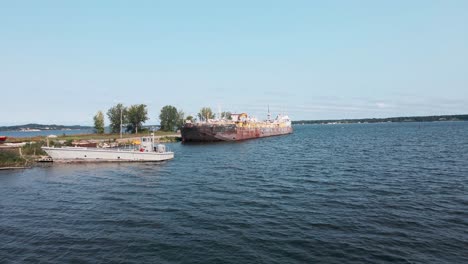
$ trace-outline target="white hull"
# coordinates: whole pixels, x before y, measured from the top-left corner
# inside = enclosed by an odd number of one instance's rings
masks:
[[[72,147],[57,148],[51,147],[41,147],[54,161],[64,161],[68,162],[77,161],[91,161],[95,162],[102,161],[162,161],[172,159],[174,158],[174,152],[145,152],[126,150],[116,150],[92,148]]]

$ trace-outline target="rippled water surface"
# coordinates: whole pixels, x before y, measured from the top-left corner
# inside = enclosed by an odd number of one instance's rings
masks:
[[[296,126],[293,135],[230,143],[189,145],[175,144],[169,146],[177,153],[174,160],[162,163],[142,163],[53,165],[20,171],[0,171],[0,262],[123,263],[304,263],[324,262],[333,263],[369,262],[468,263],[468,122],[433,123],[334,125],[312,125]]]

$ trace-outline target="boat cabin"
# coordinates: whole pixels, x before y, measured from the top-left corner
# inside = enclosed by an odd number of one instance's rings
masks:
[[[143,137],[141,138],[140,149],[141,152],[156,152],[161,153],[166,152],[166,148],[165,145],[159,144],[156,145],[154,141],[155,141],[153,136],[149,137]]]

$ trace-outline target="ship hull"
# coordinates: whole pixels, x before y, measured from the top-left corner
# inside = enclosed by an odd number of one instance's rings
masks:
[[[183,142],[205,142],[228,141],[235,141],[252,139],[266,137],[277,136],[291,134],[293,131],[292,127],[257,127],[253,128],[249,127],[238,127],[235,125],[187,125],[181,129],[182,139]]]
[[[174,152],[168,152],[161,153],[153,152],[144,152],[120,150],[108,150],[104,149],[73,147],[65,148],[43,147],[42,149],[55,161],[71,162],[90,161],[94,162],[107,161],[131,162],[132,161],[144,161],[151,162],[168,160],[174,158]]]

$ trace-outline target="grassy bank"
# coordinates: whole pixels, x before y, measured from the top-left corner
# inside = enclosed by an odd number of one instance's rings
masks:
[[[166,143],[178,142],[181,141],[181,137],[168,136],[164,136],[159,138],[159,142]]]
[[[32,156],[33,158],[37,156],[47,155],[47,153],[40,148],[45,145],[45,142],[43,140],[32,143],[29,143],[22,147],[21,150],[23,155],[26,156]]]
[[[20,156],[18,153],[15,153],[11,151],[0,151],[0,168],[11,167],[22,167],[27,165],[28,161]]]

